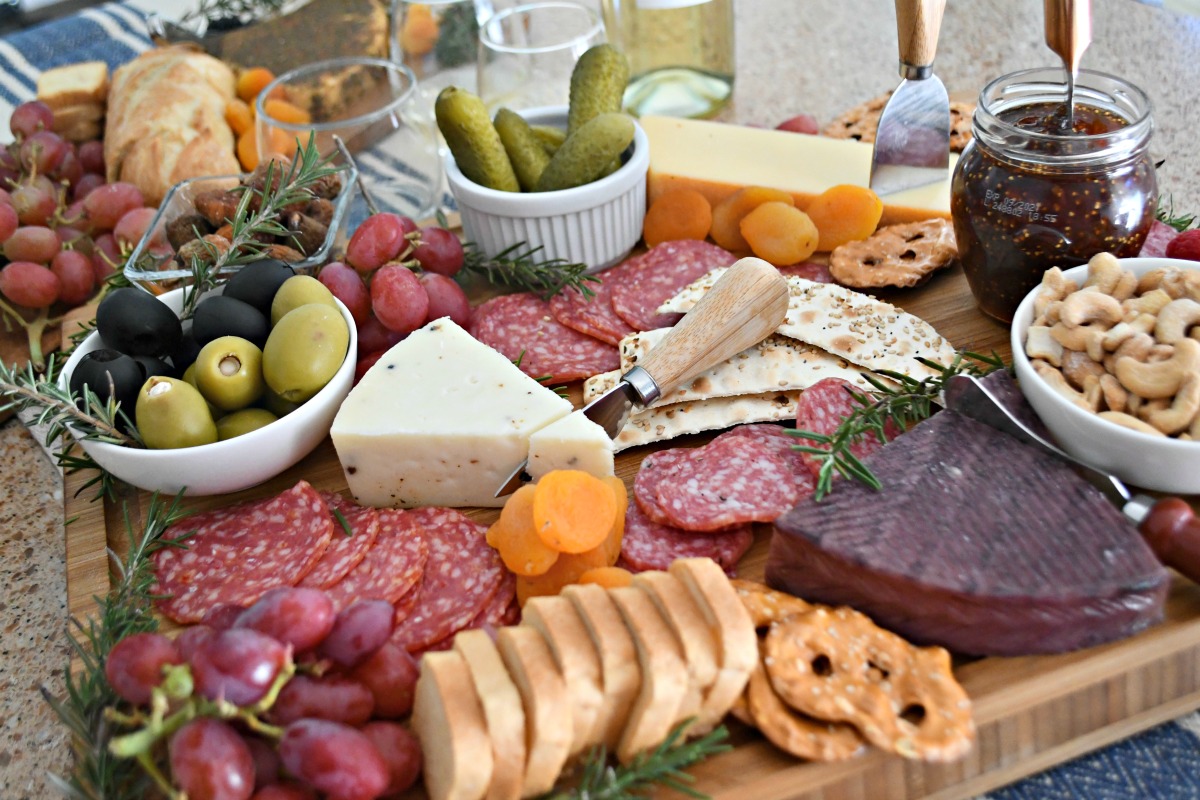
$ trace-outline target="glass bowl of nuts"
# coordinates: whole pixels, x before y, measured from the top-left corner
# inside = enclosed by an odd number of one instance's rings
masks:
[[[1118,259],[1107,253],[1096,256],[1086,265],[1064,270],[1052,269],[1018,306],[1010,333],[1014,365],[1023,393],[1061,447],[1073,456],[1138,487],[1172,493],[1200,494],[1200,263],[1166,258]]]

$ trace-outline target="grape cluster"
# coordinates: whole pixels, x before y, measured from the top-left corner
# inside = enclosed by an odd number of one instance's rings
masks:
[[[124,638],[111,649],[104,667],[107,679],[117,696],[141,710],[128,717],[165,740],[170,781],[191,800],[279,800],[327,797],[357,800],[394,796],[410,788],[420,775],[421,753],[416,737],[399,721],[411,712],[418,667],[411,656],[389,640],[394,624],[394,606],[384,601],[358,601],[337,613],[328,595],[317,589],[283,588],[271,591],[251,607],[218,606],[173,640],[158,633],[139,633]],[[169,715],[144,713],[168,697]]]
[[[463,267],[464,250],[457,236],[438,225],[421,228],[410,218],[391,213],[379,213],[368,218],[355,230],[348,243],[344,262],[332,262],[321,269],[317,277],[351,312],[357,325],[359,349],[358,379],[389,348],[429,321],[446,316],[464,328],[469,322],[470,306],[466,294],[453,278]]]
[[[106,185],[102,142],[90,141],[75,145],[52,132],[53,112],[42,102],[24,102],[12,112],[10,127],[16,141],[0,151],[0,244],[5,265],[0,270],[0,293],[14,304],[29,309],[45,309],[59,302],[72,307],[88,301],[100,283],[124,263],[124,255],[142,238],[156,212],[146,206],[142,194],[133,184],[120,182]]]

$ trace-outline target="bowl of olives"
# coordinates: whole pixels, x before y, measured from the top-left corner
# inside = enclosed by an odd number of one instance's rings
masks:
[[[120,405],[119,424],[145,446],[114,444],[87,438],[73,428],[76,441],[101,467],[119,479],[146,490],[201,496],[239,491],[275,477],[312,451],[327,435],[338,408],[352,386],[357,347],[356,329],[350,311],[314,278],[296,274],[283,262],[269,260],[247,265],[229,281],[201,297],[189,319],[180,320],[185,288],[156,296],[134,287],[109,292],[97,310],[97,328],[75,348],[59,376],[59,385],[82,399],[85,385],[103,404],[111,394]]]

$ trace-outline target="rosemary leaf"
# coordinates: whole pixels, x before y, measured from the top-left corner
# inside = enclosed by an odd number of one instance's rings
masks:
[[[564,259],[548,259],[539,261],[535,259],[541,247],[530,248],[524,242],[515,244],[490,259],[485,256],[473,242],[465,242],[463,273],[481,275],[494,285],[504,285],[531,292],[546,300],[569,288],[576,289],[589,298],[595,295],[588,283],[600,282],[598,277],[584,274],[588,268],[586,264],[569,262]]]
[[[1160,198],[1156,214],[1157,219],[1181,232],[1197,225],[1198,218],[1196,214],[1190,214],[1176,213],[1173,202],[1173,197],[1169,195],[1165,198]]]

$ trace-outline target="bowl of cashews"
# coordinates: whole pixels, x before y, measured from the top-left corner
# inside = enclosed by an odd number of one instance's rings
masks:
[[[1012,325],[1011,338],[1015,371],[1025,396],[1059,444],[1068,453],[1137,487],[1173,493],[1200,493],[1200,262],[1161,258],[1118,259],[1107,253],[1096,256],[1086,265],[1066,270],[1051,269],[1019,306]]]

